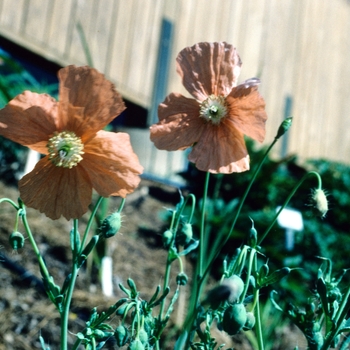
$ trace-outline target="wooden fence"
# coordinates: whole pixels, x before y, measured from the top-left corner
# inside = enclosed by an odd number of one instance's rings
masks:
[[[5,37],[61,65],[74,64],[88,64],[83,46],[82,33],[86,38],[93,65],[113,81],[124,97],[150,110],[149,123],[154,120],[156,105],[171,91],[185,92],[175,71],[175,58],[180,49],[200,41],[226,41],[236,46],[243,62],[241,80],[258,75],[262,79],[261,92],[266,100],[269,117],[266,142],[270,142],[285,114],[293,114],[294,122],[289,135],[287,148],[279,151],[299,154],[301,158],[322,157],[350,163],[350,2],[346,0],[15,0],[0,0],[0,35]],[[145,134],[139,148],[143,150],[152,146]],[[176,169],[184,166],[177,158],[171,162]],[[138,130],[134,140],[140,143],[139,133],[148,133]],[[150,164],[155,162],[155,158],[149,158]]]

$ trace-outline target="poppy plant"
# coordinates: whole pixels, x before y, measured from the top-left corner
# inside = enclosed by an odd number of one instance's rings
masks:
[[[19,181],[19,190],[22,201],[28,206],[36,209],[53,219],[58,219],[62,214],[67,220],[80,217],[87,211],[92,198],[92,188],[102,197],[117,196],[124,197],[138,186],[143,169],[132,149],[128,134],[109,132],[101,130],[125,109],[124,102],[112,83],[96,70],[86,66],[82,67],[69,66],[58,71],[59,83],[59,102],[46,94],[39,94],[26,91],[11,100],[6,107],[0,110],[0,135],[45,155],[36,165],[34,169]]]
[[[177,57],[177,71],[181,77],[183,85],[195,99],[185,97],[178,93],[171,93],[159,106],[158,110],[159,122],[150,128],[151,139],[158,149],[170,151],[183,150],[192,147],[188,157],[189,161],[193,162],[199,170],[215,173],[228,173],[245,171],[249,169],[249,158],[244,139],[244,134],[262,143],[265,136],[265,124],[267,117],[265,110],[265,103],[258,91],[259,79],[255,78],[250,79],[237,86],[237,80],[240,72],[241,60],[235,48],[231,45],[224,42],[207,43],[203,42],[182,50]]]

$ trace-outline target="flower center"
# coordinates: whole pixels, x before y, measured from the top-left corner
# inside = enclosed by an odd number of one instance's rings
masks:
[[[83,150],[84,146],[80,138],[76,136],[74,132],[64,131],[59,133],[55,133],[54,136],[50,138],[47,145],[49,153],[49,158],[52,162],[54,164],[59,167],[69,168],[70,169],[75,166],[83,159],[81,155],[84,154]]]
[[[216,125],[220,123],[221,119],[225,117],[227,113],[227,109],[225,99],[223,96],[219,96],[211,95],[209,97],[200,104],[200,117],[202,117],[214,124]]]

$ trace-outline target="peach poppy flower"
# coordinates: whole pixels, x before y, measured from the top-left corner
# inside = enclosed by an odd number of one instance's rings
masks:
[[[244,140],[244,134],[260,142],[264,141],[267,116],[264,109],[265,103],[258,91],[259,79],[255,78],[250,79],[237,86],[237,79],[240,72],[241,61],[234,47],[224,42],[216,43],[206,43],[202,42],[182,50],[177,57],[177,71],[181,77],[183,85],[195,99],[187,98],[178,93],[171,93],[158,108],[159,122],[150,128],[151,139],[158,149],[170,151],[186,149],[193,146],[188,158],[200,170],[215,173],[228,173],[245,171],[249,169],[249,157]]]
[[[125,109],[121,96],[104,76],[96,70],[89,67],[68,66],[59,71],[59,102],[48,95],[26,91],[11,100],[7,106],[0,111],[0,135],[28,147],[45,155],[36,165],[33,171],[24,176],[19,182],[20,197],[27,206],[37,209],[52,219],[57,219],[62,215],[68,220],[72,218],[79,218],[86,212],[91,201],[93,187],[102,197],[115,196],[124,197],[138,186],[143,169],[131,147],[129,136],[124,133],[109,132],[101,130]]]

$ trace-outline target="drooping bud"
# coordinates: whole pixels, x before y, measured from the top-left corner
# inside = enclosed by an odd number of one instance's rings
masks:
[[[255,325],[256,320],[254,314],[251,312],[247,312],[247,319],[244,325],[244,329],[247,330],[251,330]]]
[[[230,290],[230,294],[228,300],[231,303],[237,302],[242,293],[244,289],[244,283],[242,279],[237,275],[234,275],[229,278],[224,280],[222,284],[222,285],[227,286]]]
[[[275,139],[279,139],[282,136],[288,131],[292,124],[292,117],[289,117],[285,119],[284,120],[281,124],[279,128],[275,137]]]
[[[115,212],[104,219],[99,229],[100,231],[100,235],[107,239],[112,237],[117,234],[120,229],[121,225],[121,216],[120,212]]]
[[[245,308],[243,304],[239,303],[240,304],[235,304],[231,305],[225,310],[222,323],[223,329],[226,332],[230,335],[234,335],[238,333],[243,327],[246,324],[247,320],[247,313]]]
[[[144,350],[145,348],[141,341],[139,339],[135,339],[135,340],[131,342],[128,348],[128,350]]]
[[[163,234],[162,239],[164,247],[165,248],[169,248],[170,245],[172,241],[173,237],[173,232],[170,229],[166,230]]]
[[[118,346],[120,347],[124,346],[127,342],[129,337],[129,335],[128,331],[126,327],[122,325],[120,325],[115,329],[115,333],[114,335]]]
[[[14,250],[17,250],[23,248],[25,239],[24,238],[23,234],[17,231],[13,231],[15,232],[12,232],[9,238],[9,242],[11,246]]]
[[[139,331],[138,336],[139,334],[139,338],[142,343],[143,344],[147,344],[148,342],[148,335],[144,328],[141,328]]]
[[[314,203],[314,207],[318,210],[322,218],[324,218],[325,217],[327,212],[328,212],[328,201],[325,193],[323,189],[317,189],[313,190],[312,198]]]
[[[212,309],[217,309],[221,303],[225,302],[234,303],[238,302],[239,298],[244,290],[244,282],[238,275],[234,275],[229,278],[225,279],[221,284],[214,288],[209,292],[207,296],[206,301],[211,305]]]
[[[181,229],[178,233],[176,238],[176,242],[180,245],[185,246],[185,245],[189,244],[193,237],[193,233],[192,226],[190,223],[184,223],[181,228]]]
[[[176,278],[176,283],[179,285],[185,286],[187,284],[188,280],[188,276],[183,272],[182,272],[178,274]]]

